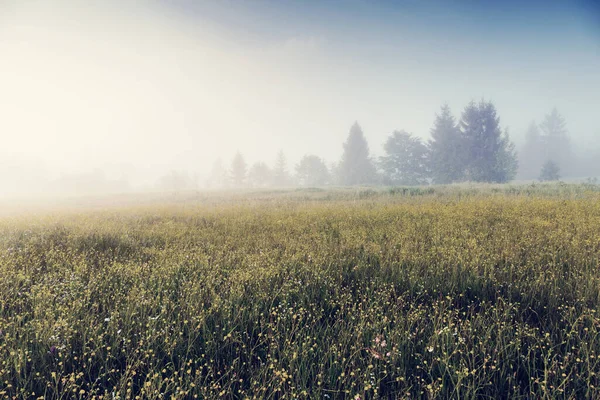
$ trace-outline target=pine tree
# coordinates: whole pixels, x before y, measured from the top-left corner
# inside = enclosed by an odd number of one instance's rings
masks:
[[[255,162],[250,168],[248,172],[248,179],[250,186],[255,187],[264,187],[268,186],[271,180],[271,171],[267,164],[263,162]]]
[[[273,176],[273,185],[277,187],[281,187],[286,186],[290,184],[290,178],[289,173],[287,169],[287,161],[283,151],[280,150],[277,155],[275,165],[272,172]]]
[[[322,186],[328,184],[330,180],[328,168],[322,159],[314,155],[305,155],[296,167],[296,171],[299,184],[305,186]]]
[[[546,115],[540,127],[542,133],[541,137],[544,145],[544,160],[554,160],[562,170],[566,170],[570,167],[574,160],[570,139],[566,127],[566,123],[564,118],[555,107],[550,114]]]
[[[544,143],[541,136],[539,128],[535,122],[531,122],[527,131],[524,145],[519,153],[519,176],[524,179],[535,179],[543,164],[544,154],[545,150],[544,147]]]
[[[558,164],[552,160],[547,160],[544,164],[541,170],[539,180],[542,181],[556,181],[560,179],[560,168]]]
[[[514,147],[510,141],[507,132],[503,134],[499,126],[500,121],[495,106],[490,102],[482,101],[477,104],[473,102],[469,103],[463,112],[459,125],[465,151],[464,155],[466,163],[465,176],[468,180],[479,182],[507,182],[514,178],[516,172],[517,162]]]
[[[247,165],[243,157],[240,152],[237,152],[232,162],[231,169],[231,178],[232,182],[235,187],[242,187],[245,183],[246,179]]]
[[[501,137],[499,150],[497,154],[496,163],[497,178],[495,182],[505,183],[515,178],[519,167],[518,156],[515,144],[510,139],[508,128],[504,132]]]
[[[227,184],[227,171],[223,164],[222,159],[218,158],[214,163],[211,171],[210,176],[207,181],[207,186],[213,188],[224,188]]]
[[[388,138],[384,145],[384,150],[386,155],[380,158],[380,166],[384,174],[384,183],[392,185],[423,185],[428,183],[427,154],[427,147],[423,144],[421,140],[404,131],[394,131]]]
[[[361,128],[356,121],[351,128],[347,139],[343,146],[344,150],[339,166],[338,172],[341,184],[346,185],[359,185],[372,184],[376,182],[376,171],[372,161],[369,156],[369,147]]]
[[[432,139],[428,142],[429,152],[429,169],[430,167],[433,182],[437,184],[446,184],[463,180],[464,174],[464,168],[462,139],[454,117],[451,113],[449,106],[447,104],[442,106],[440,114],[436,114],[434,125],[430,132]]]

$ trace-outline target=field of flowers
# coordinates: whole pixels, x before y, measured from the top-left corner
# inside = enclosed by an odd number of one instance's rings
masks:
[[[292,191],[195,195],[186,199],[170,197],[142,204],[65,209],[6,215],[0,218],[0,398],[37,399],[223,398],[248,399],[497,398],[600,399],[600,190],[590,185],[536,186],[372,190]]]

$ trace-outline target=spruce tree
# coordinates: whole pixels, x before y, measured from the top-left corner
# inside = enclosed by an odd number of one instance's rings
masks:
[[[545,150],[539,128],[535,122],[531,122],[527,131],[524,145],[519,153],[519,177],[523,179],[535,179],[541,168],[542,168]]]
[[[541,170],[539,180],[542,181],[556,181],[560,179],[560,168],[558,164],[552,160],[547,160],[544,164]]]
[[[304,186],[322,186],[328,184],[330,180],[330,177],[328,169],[324,161],[320,158],[314,155],[305,155],[300,161],[296,167],[296,172],[298,183]]]
[[[514,146],[510,141],[507,131],[503,134],[499,126],[500,121],[495,106],[490,102],[482,101],[478,103],[472,102],[468,104],[463,112],[459,125],[465,151],[464,158],[466,163],[465,176],[468,180],[479,182],[495,182],[500,183],[510,181],[516,174],[517,161]]]
[[[404,131],[395,131],[389,136],[384,145],[385,155],[380,158],[380,166],[383,171],[385,184],[394,185],[423,185],[428,183],[427,152],[427,148],[420,139]]]
[[[253,187],[264,187],[268,186],[271,180],[271,171],[267,164],[263,162],[255,162],[250,168],[248,172],[248,177],[249,185]]]
[[[242,187],[245,183],[246,179],[247,165],[243,157],[240,152],[237,152],[233,159],[231,167],[231,177],[232,183],[234,187]]]
[[[286,186],[290,184],[290,178],[289,173],[287,169],[287,161],[283,151],[280,150],[277,155],[276,161],[272,171],[273,181],[273,186],[280,187]]]
[[[351,128],[346,141],[343,145],[344,150],[338,169],[339,176],[341,184],[346,185],[359,185],[372,184],[376,182],[376,171],[372,161],[369,155],[369,147],[361,128],[356,121]]]
[[[574,160],[570,139],[566,127],[566,123],[564,118],[555,107],[550,113],[546,115],[540,126],[542,134],[541,136],[544,147],[544,160],[554,160],[561,169],[568,171]]]
[[[433,128],[430,130],[431,138],[428,144],[429,150],[429,166],[433,182],[437,184],[446,184],[463,180],[464,174],[464,166],[462,140],[454,117],[451,113],[449,106],[447,104],[442,106],[441,111],[436,117]]]

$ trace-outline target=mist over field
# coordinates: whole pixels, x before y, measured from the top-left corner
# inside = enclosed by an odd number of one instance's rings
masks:
[[[539,126],[555,107],[563,121],[573,154],[560,167],[563,180],[600,177],[600,125],[596,116],[600,99],[600,17],[598,6],[592,1],[472,3],[459,1],[280,1],[76,1],[2,0],[0,6],[0,195],[6,197],[85,193],[113,193],[240,186],[263,187],[274,183],[278,162],[288,175],[282,186],[354,183],[335,178],[344,155],[344,144],[354,123],[358,122],[377,170],[388,137],[395,131],[405,131],[426,144],[441,106],[447,104],[458,123],[468,102],[493,101],[503,133],[507,128],[519,162],[519,171],[511,179],[537,179],[544,159],[539,148],[527,149],[527,135],[533,120]],[[241,155],[248,178],[236,182],[231,176],[236,154]],[[306,169],[296,168],[307,154],[315,157],[306,161]],[[359,183],[386,184],[384,178]],[[432,183],[430,177],[417,182]],[[223,180],[215,184],[215,174]]]
[[[597,1],[347,0],[0,0],[0,399],[269,399],[369,400],[374,399],[600,399],[600,6]]]

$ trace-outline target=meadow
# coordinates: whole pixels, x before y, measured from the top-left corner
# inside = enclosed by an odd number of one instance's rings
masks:
[[[230,399],[448,399],[600,399],[600,187],[590,184],[546,185],[263,191],[227,193],[204,193],[106,202],[5,213],[0,219],[0,399],[51,399],[221,398]]]

